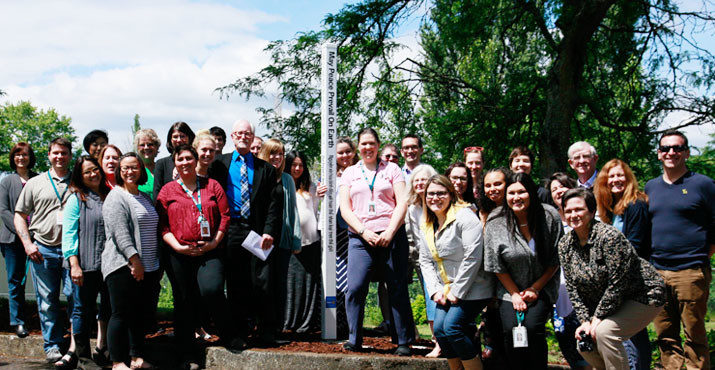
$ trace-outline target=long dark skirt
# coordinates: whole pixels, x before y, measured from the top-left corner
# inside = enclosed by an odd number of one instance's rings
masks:
[[[292,255],[288,267],[286,308],[283,329],[302,333],[316,331],[320,328],[322,288],[321,267],[321,256],[320,241],[303,247],[300,253]]]

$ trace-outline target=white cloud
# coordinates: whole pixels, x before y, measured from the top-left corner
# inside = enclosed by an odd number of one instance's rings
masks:
[[[140,114],[142,125],[156,130],[160,137],[165,137],[168,126],[176,120],[185,120],[195,129],[217,124],[227,128],[238,118],[256,120],[255,103],[247,103],[237,97],[228,101],[219,99],[212,89],[256,71],[268,63],[268,56],[261,51],[268,42],[255,35],[260,25],[284,22],[283,18],[256,11],[246,11],[225,5],[184,1],[122,2],[13,2],[4,4],[0,22],[0,72],[1,89],[7,92],[2,102],[28,100],[42,108],[54,107],[60,114],[71,116],[79,139],[94,128],[107,129],[111,140],[124,149],[129,149],[129,128],[135,113]]]

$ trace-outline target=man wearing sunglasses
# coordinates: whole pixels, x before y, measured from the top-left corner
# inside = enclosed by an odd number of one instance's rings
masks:
[[[688,369],[710,369],[708,343],[705,329],[704,318],[707,311],[708,292],[712,276],[709,261],[715,250],[715,182],[706,176],[687,170],[686,161],[690,154],[687,139],[683,133],[675,130],[667,130],[660,138],[657,156],[663,167],[663,175],[649,181],[644,188],[649,198],[649,212],[652,222],[652,250],[651,261],[666,282],[667,298],[665,307],[654,320],[663,368],[668,369],[680,369],[684,361]],[[687,340],[681,345],[680,330],[681,323],[684,329]]]

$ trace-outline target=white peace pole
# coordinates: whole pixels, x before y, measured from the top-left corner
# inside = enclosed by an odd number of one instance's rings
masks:
[[[327,191],[323,200],[322,209],[322,269],[323,289],[322,322],[322,339],[336,339],[337,335],[336,268],[336,242],[337,184],[336,174],[337,116],[337,44],[327,43],[322,46],[321,70],[321,175],[322,183],[327,185]]]

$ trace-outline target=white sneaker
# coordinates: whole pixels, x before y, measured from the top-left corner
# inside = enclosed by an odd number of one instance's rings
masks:
[[[46,351],[46,359],[48,363],[54,363],[58,361],[62,358],[62,355],[58,347],[53,347]]]

